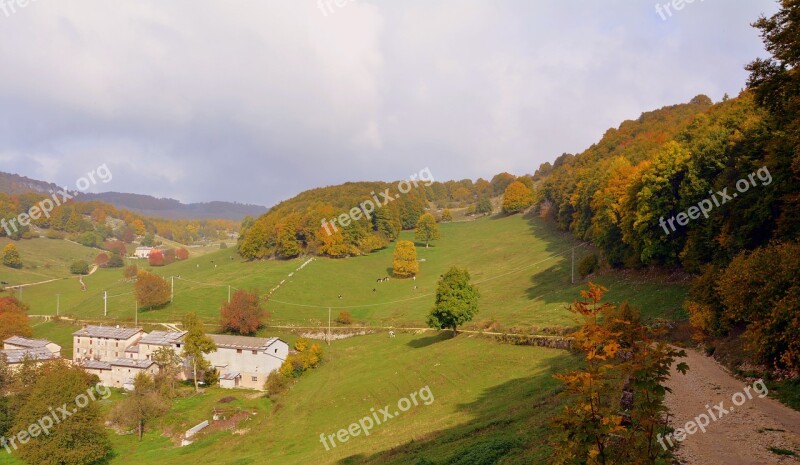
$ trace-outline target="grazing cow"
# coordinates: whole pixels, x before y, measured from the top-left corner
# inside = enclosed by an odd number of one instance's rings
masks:
[[[372,291],[373,293],[376,292],[376,288],[373,288]]]
[[[379,278],[375,281],[378,282],[382,282],[382,278]]]
[[[390,338],[394,338],[395,336],[395,335],[394,331],[390,331],[389,334]]]
[[[338,299],[342,299],[342,294],[339,294],[338,297]]]

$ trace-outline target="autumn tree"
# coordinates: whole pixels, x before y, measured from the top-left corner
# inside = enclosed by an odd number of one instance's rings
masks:
[[[405,240],[401,240],[396,243],[393,259],[393,274],[398,277],[407,278],[416,275],[419,270],[419,265],[417,261],[416,248],[413,242]]]
[[[185,260],[189,258],[189,253],[187,249],[183,247],[177,249],[175,253],[177,261],[178,260]]]
[[[3,254],[3,265],[13,268],[22,268],[22,263],[19,252],[18,252],[16,247],[13,243],[9,243],[4,247]]]
[[[135,265],[128,265],[123,271],[123,275],[126,279],[131,280],[137,277],[139,272],[138,267]]]
[[[664,401],[670,369],[677,357],[685,356],[684,352],[675,350],[663,342],[657,342],[652,331],[641,325],[637,311],[625,304],[620,311],[613,305],[601,301],[606,289],[589,282],[589,289],[581,292],[582,300],[575,301],[570,308],[582,325],[573,333],[573,347],[584,356],[583,368],[554,376],[564,384],[565,391],[561,394],[565,404],[562,413],[553,419],[551,442],[555,448],[550,463],[561,464],[589,463],[594,464],[643,463],[653,464],[666,457],[666,452],[657,443],[658,434],[666,433],[666,409]],[[689,368],[683,363],[679,363],[676,368],[683,373]]]
[[[471,320],[478,311],[479,292],[470,282],[471,277],[467,270],[453,267],[439,279],[434,307],[427,319],[428,326],[435,329],[453,329],[453,336],[457,335],[457,327]]]
[[[12,336],[28,337],[32,336],[32,330],[29,323],[28,314],[29,307],[13,297],[0,297],[0,341],[3,341]]]
[[[504,213],[511,214],[521,212],[533,204],[533,191],[521,182],[516,181],[508,185],[503,195],[503,202],[502,207]]]
[[[204,372],[209,368],[209,364],[204,356],[209,353],[213,352],[217,347],[213,340],[205,333],[205,329],[203,323],[199,318],[196,313],[190,313],[185,316],[183,320],[183,328],[187,333],[184,338],[184,343],[182,356],[187,359],[192,368],[195,388],[195,392],[199,392],[199,385],[198,372]]]
[[[107,265],[109,261],[109,255],[101,252],[96,256],[94,261],[95,265],[96,265],[101,268],[105,268]]]
[[[415,239],[425,243],[426,248],[428,247],[430,241],[440,239],[439,227],[434,216],[428,212],[419,217],[415,230]]]
[[[137,277],[134,289],[137,301],[142,308],[156,308],[165,305],[170,301],[171,291],[170,283],[165,279],[155,274],[145,271],[139,271]]]
[[[163,266],[165,263],[164,253],[159,249],[152,249],[148,255],[148,261],[151,266]]]
[[[233,295],[230,302],[223,304],[220,311],[221,315],[221,325],[224,331],[232,332],[246,336],[250,336],[256,334],[259,329],[264,326],[267,314],[261,305],[260,299],[256,291],[249,292],[244,290],[236,290]]]
[[[142,441],[146,425],[169,410],[169,406],[160,395],[152,378],[147,373],[141,372],[134,377],[134,389],[126,398],[116,404],[111,414],[112,421],[119,425],[136,430],[138,439]]]
[[[95,387],[90,376],[79,367],[72,367],[60,362],[52,362],[43,369],[41,376],[30,386],[26,401],[16,416],[12,431],[24,431],[53,414],[53,406],[66,405],[76,406],[79,399],[85,399],[85,406],[78,408],[72,407],[69,417],[65,415],[49,429],[49,434],[39,434],[22,445],[21,441],[15,455],[24,462],[30,464],[80,465],[101,463],[111,452],[111,445],[103,424],[103,418],[98,406],[87,394],[88,389],[93,389],[95,398],[102,398],[100,389]]]
[[[445,209],[442,213],[441,222],[449,222],[453,221],[453,218],[451,213],[449,209]]]

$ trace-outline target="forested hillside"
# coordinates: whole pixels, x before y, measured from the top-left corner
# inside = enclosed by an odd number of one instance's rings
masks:
[[[800,365],[800,285],[796,279],[800,270],[796,243],[800,229],[800,76],[797,68],[800,57],[800,2],[787,2],[779,14],[756,22],[772,59],[754,61],[746,67],[751,73],[747,89],[735,98],[713,104],[706,96],[698,96],[689,103],[655,111],[608,131],[600,142],[579,155],[561,155],[552,166],[544,163],[537,172],[539,213],[554,220],[559,227],[595,244],[612,267],[678,266],[698,275],[687,306],[695,326],[706,339],[741,333],[760,363],[797,370]]]

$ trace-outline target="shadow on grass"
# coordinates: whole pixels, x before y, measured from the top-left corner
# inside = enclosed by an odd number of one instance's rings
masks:
[[[452,331],[444,331],[432,336],[431,336],[414,339],[409,342],[408,345],[413,348],[422,348],[427,347],[433,344],[447,340],[452,339]]]
[[[533,376],[512,380],[486,390],[473,402],[457,405],[455,410],[465,413],[471,420],[415,438],[404,444],[371,455],[357,454],[338,460],[337,465],[372,464],[388,465],[395,464],[432,465],[489,465],[501,463],[544,463],[551,452],[546,445],[550,429],[550,418],[560,411],[560,400],[557,395],[561,390],[560,384],[551,376],[557,372],[563,372],[574,368],[575,360],[564,353],[554,357]],[[391,423],[379,427],[391,428]]]

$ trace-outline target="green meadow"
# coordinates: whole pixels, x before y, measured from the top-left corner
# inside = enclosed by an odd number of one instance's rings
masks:
[[[139,322],[178,322],[186,312],[196,312],[210,324],[217,322],[220,307],[235,289],[256,289],[264,296],[277,287],[266,303],[272,325],[327,326],[329,307],[334,318],[342,311],[349,311],[357,322],[370,326],[421,327],[432,305],[438,277],[453,265],[468,268],[481,293],[480,312],[474,323],[496,323],[505,328],[571,327],[574,317],[565,309],[587,283],[578,276],[571,283],[571,260],[574,247],[576,264],[591,251],[588,246],[577,243],[539,220],[518,216],[497,216],[470,222],[441,224],[441,239],[427,248],[420,244],[416,248],[421,270],[416,280],[391,278],[387,283],[375,281],[391,274],[393,246],[366,256],[341,259],[316,258],[301,269],[307,258],[283,261],[242,262],[232,249],[220,250],[163,267],[150,268],[144,260],[129,260],[170,280],[174,276],[174,301],[161,309],[139,310]],[[82,291],[77,279],[61,280],[24,289],[23,298],[35,315],[56,315],[57,300],[60,314],[79,319],[113,323],[134,322],[137,309],[133,294],[133,284],[123,278],[120,269],[105,269],[83,278],[88,290]],[[683,284],[608,272],[588,278],[610,288],[608,298],[613,301],[627,300],[640,307],[647,317],[680,316],[685,288]],[[413,239],[413,232],[403,232],[401,239]]]

